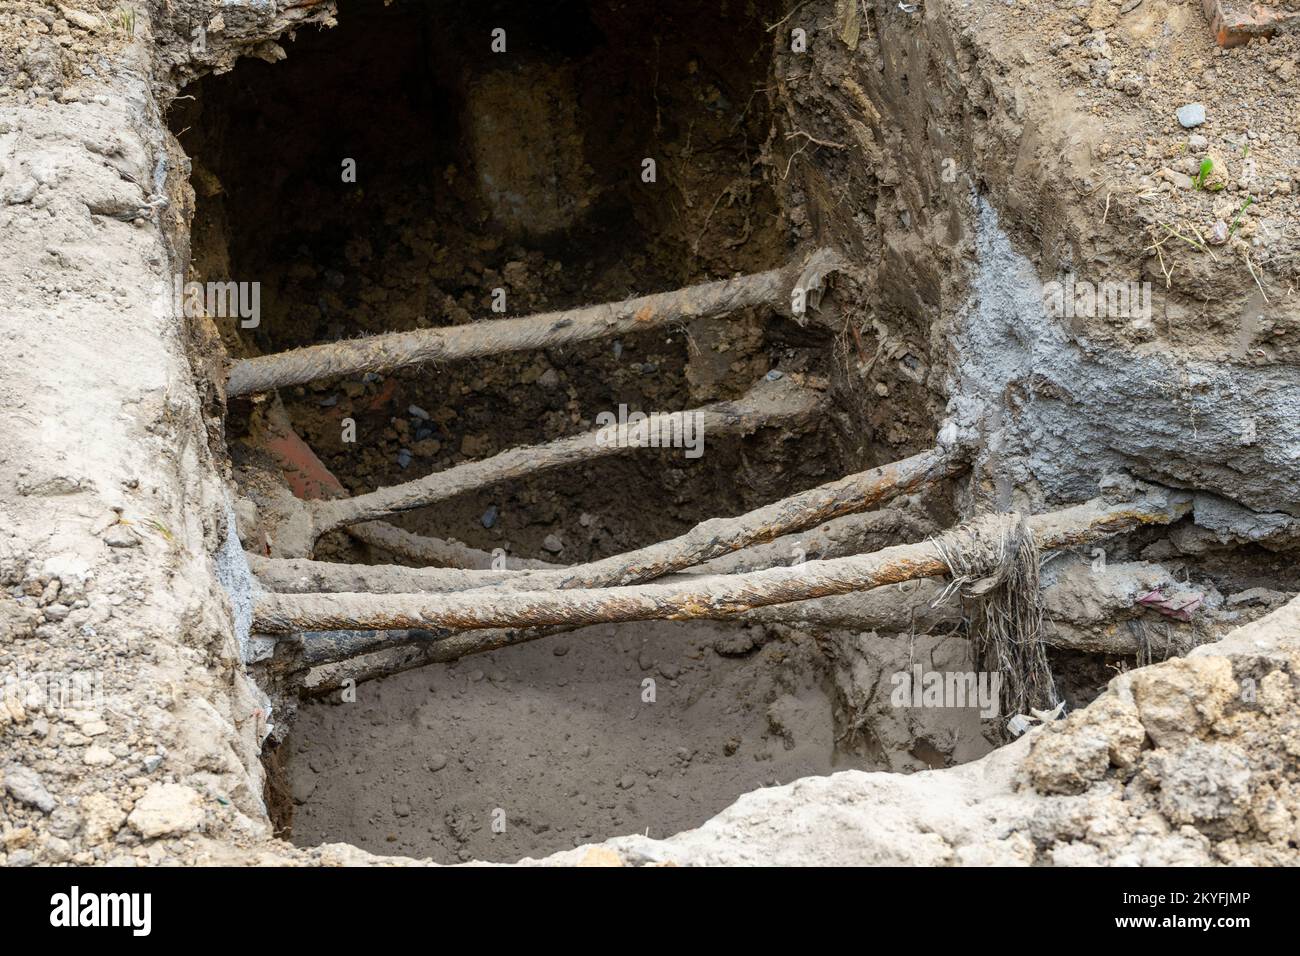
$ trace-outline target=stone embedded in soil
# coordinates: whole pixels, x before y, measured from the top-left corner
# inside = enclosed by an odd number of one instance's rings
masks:
[[[753,650],[757,643],[752,633],[748,631],[743,631],[718,638],[713,644],[714,651],[721,656],[742,656]]]
[[[116,762],[116,758],[110,751],[103,747],[97,746],[90,746],[86,751],[83,757],[83,762],[88,766],[109,766]]]
[[[203,822],[204,814],[200,793],[187,786],[169,783],[152,785],[137,803],[127,819],[130,826],[141,836],[148,839],[189,832],[196,829]]]
[[[291,789],[291,796],[294,802],[299,805],[305,804],[315,791],[318,782],[316,774],[303,774],[294,778]]]
[[[35,808],[46,814],[52,813],[57,803],[46,788],[40,775],[32,769],[17,765],[10,765],[4,769],[0,778],[4,788],[18,802]]]
[[[129,528],[122,524],[115,524],[104,533],[103,540],[109,547],[120,548],[130,548],[137,547],[140,542],[138,536]]]
[[[1151,755],[1145,769],[1150,782],[1159,788],[1159,803],[1162,814],[1174,824],[1208,824],[1227,822],[1241,829],[1250,803],[1251,768],[1245,752],[1235,744],[1192,741],[1180,752],[1159,751]]]
[[[1205,107],[1199,103],[1191,103],[1183,106],[1178,109],[1176,114],[1179,122],[1184,128],[1194,128],[1203,124],[1206,120],[1206,114]]]

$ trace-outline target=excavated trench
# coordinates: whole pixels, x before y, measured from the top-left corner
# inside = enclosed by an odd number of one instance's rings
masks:
[[[255,322],[220,324],[223,340],[202,347],[244,358],[381,333],[449,327],[611,301],[779,267],[808,252],[811,237],[844,232],[836,177],[883,203],[897,199],[889,185],[856,183],[838,148],[782,122],[791,67],[767,26],[784,15],[779,4],[453,3],[343,2],[335,29],[298,34],[281,63],[248,62],[190,85],[169,118],[192,164],[191,280],[258,282],[261,310]],[[268,803],[278,830],[304,846],[345,840],[377,853],[513,861],[636,830],[658,836],[693,827],[754,788],[847,767],[910,771],[974,760],[1002,739],[1004,719],[982,720],[977,707],[918,709],[891,704],[891,676],[916,666],[963,673],[973,667],[963,617],[908,594],[918,583],[898,586],[897,603],[925,610],[889,617],[876,635],[848,626],[699,621],[604,624],[309,696],[275,669],[286,649],[257,665],[281,716],[267,747]],[[903,291],[915,264],[937,262],[899,253],[910,265],[877,272],[869,323],[859,269],[838,279],[813,315],[791,317],[783,306],[747,307],[723,321],[697,319],[587,342],[317,380],[229,400],[225,422],[244,549],[275,556],[275,528],[265,520],[296,480],[267,449],[265,421],[275,403],[347,494],[358,495],[523,447],[589,431],[602,413],[678,411],[741,397],[758,382],[790,382],[819,402],[817,413],[728,434],[704,433],[703,453],[644,448],[489,485],[392,517],[393,524],[422,537],[462,542],[505,568],[588,562],[671,538],[714,516],[732,515],[933,446],[944,398],[926,369],[945,360],[928,343],[950,276]],[[891,502],[862,543],[864,551],[923,538],[953,523],[961,495],[951,479]],[[1144,637],[1136,653],[1054,650],[1049,655],[1060,692],[1071,707],[1087,701],[1124,663],[1152,654]],[[320,538],[310,556],[324,562],[419,566],[420,561],[337,530]],[[809,145],[816,174],[802,187],[790,170]],[[1110,557],[1135,557],[1160,536],[1152,531]]]

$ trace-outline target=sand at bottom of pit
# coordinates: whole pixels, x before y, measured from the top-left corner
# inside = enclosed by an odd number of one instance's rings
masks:
[[[917,741],[891,738],[917,732],[914,717],[886,718],[854,746],[855,754],[837,746],[847,670],[804,634],[773,640],[761,629],[714,623],[651,623],[597,626],[446,666],[429,667],[357,687],[357,702],[304,706],[290,741],[289,771],[296,808],[292,838],[300,845],[347,841],[372,851],[452,862],[469,859],[511,861],[635,831],[660,837],[699,825],[744,793],[760,787],[848,768],[887,769]],[[928,660],[964,652],[965,641],[921,636],[910,648],[907,638],[885,642],[890,651],[865,658],[875,707],[889,694],[887,674],[920,648]],[[950,711],[941,718],[950,723],[921,744],[923,751],[946,748],[955,759],[971,759],[988,749],[973,715]]]

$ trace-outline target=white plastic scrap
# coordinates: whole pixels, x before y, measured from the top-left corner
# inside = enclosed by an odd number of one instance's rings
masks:
[[[1028,730],[1036,723],[1045,724],[1056,720],[1061,717],[1066,703],[1062,701],[1050,710],[1039,710],[1031,708],[1029,715],[1019,714],[1009,719],[1007,725],[1008,730],[1015,736],[1020,736]]]

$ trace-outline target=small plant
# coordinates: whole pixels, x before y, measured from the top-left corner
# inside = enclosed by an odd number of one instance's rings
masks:
[[[169,542],[174,543],[174,537],[169,528],[157,519],[149,518],[144,521],[144,525],[159,534]],[[133,523],[123,517],[120,523],[129,525]]]
[[[1194,189],[1215,192],[1221,191],[1224,187],[1223,182],[1209,183],[1209,178],[1215,168],[1212,158],[1207,157],[1202,160],[1199,170],[1193,180]]]
[[[1228,238],[1231,238],[1239,226],[1242,218],[1245,212],[1253,202],[1253,198],[1248,197],[1238,211],[1228,231]]]
[[[1204,188],[1205,183],[1213,168],[1213,162],[1208,157],[1202,160],[1198,173],[1194,176],[1193,181],[1194,187],[1199,190]]]
[[[132,7],[124,6],[118,8],[115,12],[116,23],[128,37],[135,37],[136,17],[136,10]]]

